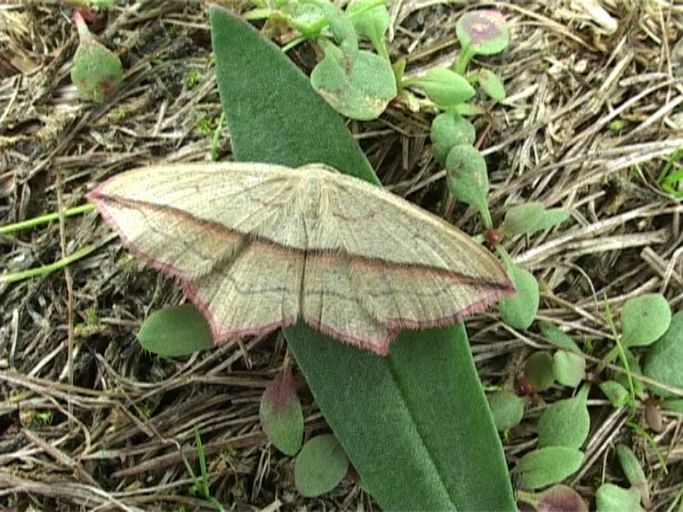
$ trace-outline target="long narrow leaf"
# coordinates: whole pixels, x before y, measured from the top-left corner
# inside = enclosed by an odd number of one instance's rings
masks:
[[[474,367],[463,327],[404,333],[393,345],[388,359],[338,343],[301,324],[284,330],[290,347],[324,415],[360,475],[364,485],[384,509],[455,510],[511,510],[515,509],[502,450]],[[294,166],[318,161],[377,184],[378,180],[341,119],[314,93],[306,77],[275,47],[244,22],[216,6],[210,12],[219,88],[237,160],[266,161]]]

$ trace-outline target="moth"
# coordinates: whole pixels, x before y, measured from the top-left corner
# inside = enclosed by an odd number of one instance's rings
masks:
[[[452,225],[384,189],[317,163],[295,169],[266,163],[233,163],[168,165],[133,169],[107,180],[87,195],[107,223],[117,231],[126,247],[158,269],[177,278],[191,301],[201,310],[210,325],[216,344],[235,337],[263,334],[296,323],[299,318],[330,337],[387,356],[391,342],[402,329],[419,329],[452,324],[515,292],[503,267],[488,251]]]

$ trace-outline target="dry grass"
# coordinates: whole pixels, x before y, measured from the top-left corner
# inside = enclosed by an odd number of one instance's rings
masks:
[[[213,495],[232,508],[370,509],[372,501],[349,480],[323,499],[303,500],[293,491],[292,462],[267,445],[258,423],[258,402],[264,386],[280,368],[287,347],[277,336],[231,343],[183,361],[160,360],[143,353],[133,336],[141,320],[151,311],[182,298],[175,284],[133,261],[93,213],[1,238],[0,268],[12,271],[41,266],[91,244],[95,252],[57,273],[0,287],[0,504],[14,510],[205,510],[213,508],[193,494],[184,459],[196,466],[193,428],[198,429],[206,446]],[[517,262],[534,272],[544,290],[539,317],[567,327],[575,339],[589,338],[599,354],[615,342],[605,314],[605,300],[616,313],[626,298],[647,292],[664,292],[674,309],[680,309],[683,296],[681,205],[658,191],[655,178],[671,153],[683,143],[683,55],[673,47],[683,32],[683,6],[662,0],[602,1],[619,25],[611,35],[581,10],[579,1],[528,2],[495,2],[514,26],[512,47],[501,56],[485,60],[504,78],[510,98],[477,120],[480,148],[486,148],[493,187],[490,199],[495,218],[500,219],[504,205],[533,200],[570,209],[572,220],[553,230],[505,243]],[[107,176],[148,162],[204,160],[210,149],[210,134],[201,128],[215,123],[221,112],[210,55],[210,39],[205,7],[199,1],[132,1],[104,15],[94,28],[101,40],[120,54],[126,70],[125,87],[111,104],[95,105],[79,101],[67,75],[78,38],[65,7],[38,0],[0,4],[0,225],[82,204],[84,193]],[[585,464],[571,482],[589,501],[601,481],[625,482],[613,458],[613,444],[617,439],[634,447],[651,480],[654,511],[670,508],[683,478],[683,423],[680,416],[664,414],[664,428],[648,443],[625,425],[628,415],[596,395],[591,401],[592,425]],[[429,157],[428,131],[431,116],[395,108],[373,123],[352,126],[386,185],[410,198],[476,232],[475,218],[447,197],[443,174]],[[463,7],[432,1],[405,1],[391,6],[395,20],[392,56],[407,56],[412,71],[453,59],[457,48],[452,27]],[[490,317],[482,316],[467,323],[482,381],[496,385],[514,376],[518,363],[541,341],[537,335],[501,328],[492,335]],[[539,411],[532,408],[505,444],[510,462],[531,447]],[[301,381],[307,433],[324,429],[325,424]],[[483,330],[497,343],[477,343]],[[186,84],[191,73],[201,78],[195,88]],[[220,148],[223,158],[230,156],[227,139]],[[559,389],[545,397],[549,402],[562,395]],[[615,119],[624,123],[623,130],[612,129]]]

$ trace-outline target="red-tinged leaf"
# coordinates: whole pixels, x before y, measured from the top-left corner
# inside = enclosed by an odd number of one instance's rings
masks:
[[[80,43],[73,60],[73,66],[71,70],[71,79],[81,95],[97,102],[103,102],[113,95],[119,88],[122,82],[123,70],[121,62],[116,54],[94,39],[80,13],[77,12],[74,16],[80,39]]]
[[[541,494],[541,498],[538,504],[537,512],[588,512],[588,506],[581,496],[572,488],[565,485],[555,485]]]
[[[458,39],[463,47],[471,49],[472,53],[483,55],[490,55],[499,53],[508,45],[509,39],[509,35],[504,16],[498,11],[491,9],[472,11],[466,14],[460,19],[456,25],[456,32]]]
[[[542,391],[550,387],[554,382],[554,376],[552,368],[553,363],[552,356],[546,352],[536,352],[529,357],[525,363],[524,370],[524,374],[533,388],[538,391]]]
[[[300,402],[296,393],[290,367],[286,367],[266,388],[260,402],[260,418],[261,424],[269,440],[282,452],[288,455],[293,455],[297,453],[302,443],[304,427],[304,420]]]

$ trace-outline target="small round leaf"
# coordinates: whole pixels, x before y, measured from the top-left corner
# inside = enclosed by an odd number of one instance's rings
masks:
[[[286,18],[288,23],[306,37],[310,39],[314,39],[319,38],[323,28],[327,26],[327,21],[321,10],[314,5],[309,3],[293,2],[287,2],[279,7],[279,13]]]
[[[123,70],[121,62],[116,54],[94,39],[81,15],[77,13],[74,17],[79,35],[80,42],[73,59],[73,66],[70,73],[72,82],[78,90],[80,95],[101,103],[111,97],[120,87],[122,82]]]
[[[640,495],[636,489],[626,489],[610,483],[605,483],[598,488],[595,497],[597,512],[622,512],[626,511],[633,512],[643,511],[640,505]]]
[[[481,211],[487,207],[486,198],[489,186],[486,162],[477,149],[470,145],[455,145],[449,152],[446,160],[447,184],[450,192],[459,200]]]
[[[613,380],[609,380],[599,384],[600,389],[610,402],[612,406],[618,408],[627,405],[630,401],[630,397],[629,393],[623,385]]]
[[[548,322],[540,322],[539,325],[541,332],[546,339],[551,343],[556,346],[567,350],[579,352],[580,350],[578,346],[571,337],[554,325]]]
[[[483,69],[479,71],[479,83],[481,86],[483,91],[492,99],[499,102],[505,99],[506,95],[504,84],[497,74],[487,69]]]
[[[342,50],[330,43],[325,46],[325,56],[312,71],[310,78],[313,87],[336,111],[353,119],[370,120],[378,117],[397,93],[395,78],[390,63],[385,59],[371,52],[359,50],[351,51]]]
[[[346,6],[346,12],[352,22],[354,27],[359,34],[366,37],[371,41],[377,52],[383,55],[387,55],[385,39],[385,34],[391,23],[391,17],[386,6],[382,4],[377,4],[376,0],[353,0]]]
[[[497,431],[504,431],[517,425],[522,419],[524,413],[525,401],[520,397],[508,391],[502,390],[487,394],[487,398],[492,414]]]
[[[432,150],[437,161],[444,165],[447,157],[452,147],[459,145],[473,146],[476,136],[475,129],[471,122],[459,115],[453,112],[444,112],[435,117],[431,126],[431,132]]]
[[[583,462],[584,454],[580,451],[573,448],[558,446],[551,446],[535,450],[524,455],[512,470],[512,473],[519,473],[523,484],[527,487],[533,489],[539,489],[561,481],[577,471]]]
[[[563,350],[559,350],[553,354],[553,373],[557,382],[565,386],[574,387],[578,386],[586,377],[585,369],[586,367],[586,362],[584,358],[578,355]]]
[[[629,299],[624,305],[621,312],[623,342],[624,346],[648,346],[663,335],[669,327],[671,320],[671,308],[663,295],[656,293],[652,293]]]
[[[652,345],[644,363],[643,374],[650,378],[674,387],[683,388],[683,370],[681,366],[683,362],[683,310],[673,316],[669,327],[662,337]],[[653,385],[649,387],[652,392],[665,397],[671,397],[671,393],[660,387]]]
[[[554,375],[552,369],[552,358],[550,354],[546,352],[535,352],[526,360],[524,368],[524,373],[529,383],[537,391],[542,391],[549,388],[554,382]]]
[[[183,305],[166,307],[153,313],[143,322],[137,335],[138,340],[144,349],[156,354],[169,357],[188,355],[198,351],[212,347],[214,343],[210,328],[203,316],[194,305],[188,303]]]
[[[504,221],[500,229],[509,234],[514,235],[530,233],[536,230],[537,226],[540,224],[544,209],[542,203],[538,202],[530,202],[522,204],[516,205],[509,208],[506,213]]]
[[[508,269],[508,271],[517,291],[512,297],[502,299],[499,303],[499,310],[502,320],[508,325],[514,328],[524,330],[530,327],[534,320],[540,303],[539,286],[533,274],[522,268],[513,266]]]
[[[548,229],[566,220],[569,216],[569,212],[562,209],[547,209],[539,202],[531,202],[523,204],[517,205],[510,207],[506,214],[501,230],[512,235],[527,234]]]
[[[586,440],[590,426],[590,418],[586,403],[589,387],[585,385],[575,397],[558,401],[547,408],[540,417],[537,428],[539,436],[538,441],[538,447],[555,446],[562,446],[579,449]]]
[[[640,463],[634,452],[627,446],[619,443],[616,447],[616,451],[619,462],[626,477],[630,484],[640,493],[642,502],[649,508],[650,499],[648,482]]]
[[[504,17],[499,11],[488,9],[484,10],[472,11],[462,16],[456,24],[456,34],[458,39],[463,47],[476,54],[485,55],[490,55],[499,53],[505,49],[509,42],[509,32]]]
[[[315,437],[306,443],[296,458],[294,475],[296,488],[304,497],[311,497],[320,495],[333,489],[344,477],[348,469],[349,462],[344,450],[333,435],[328,434]]]

